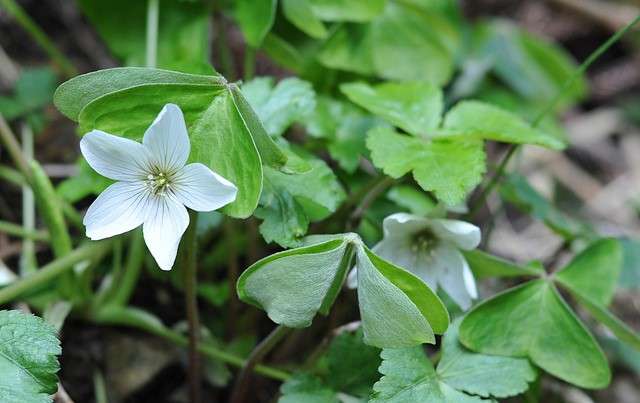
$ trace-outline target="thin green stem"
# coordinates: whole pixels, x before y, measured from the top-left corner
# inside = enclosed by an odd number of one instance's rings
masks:
[[[251,80],[255,74],[256,50],[256,49],[246,44],[244,55],[244,62],[243,60],[244,67],[243,80],[247,81]]]
[[[114,276],[114,283],[111,285],[114,287],[113,296],[107,302],[123,306],[127,304],[132,295],[138,281],[143,264],[144,256],[144,244],[141,230],[135,230],[131,236],[129,244],[128,254],[122,272],[118,277]]]
[[[250,375],[254,368],[290,331],[291,329],[281,325],[279,325],[260,343],[254,348],[249,357],[242,367],[235,384],[233,390],[230,400],[231,403],[241,403],[245,401],[245,395],[249,385]]]
[[[69,59],[61,52],[57,48],[44,31],[38,26],[15,0],[0,0],[0,4],[22,27],[50,57],[66,77],[72,77],[78,74],[77,71]]]
[[[21,147],[17,140],[15,135],[0,112],[0,140],[7,150],[11,158],[18,169],[27,180],[27,182],[31,182],[32,175],[29,163],[22,152]]]
[[[78,248],[63,257],[55,260],[44,266],[40,269],[5,287],[0,290],[0,305],[5,304],[12,301],[26,292],[46,284],[71,270],[75,264],[88,259],[95,260],[99,259],[111,246],[111,241],[102,241],[92,242]]]
[[[381,195],[391,186],[396,182],[396,179],[387,176],[383,176],[382,179],[369,189],[364,195],[361,201],[348,219],[345,227],[347,231],[351,231],[357,227],[366,211],[377,198]]]
[[[555,109],[558,103],[563,97],[566,91],[574,85],[577,79],[585,73],[591,65],[611,47],[617,42],[640,21],[640,14],[634,20],[614,34],[594,51],[585,60],[566,81],[562,87],[551,100],[537,115],[531,122],[532,127],[537,127],[547,115]],[[486,201],[505,172],[508,164],[521,145],[511,144],[507,152],[504,156],[493,176],[477,198],[477,201],[468,216],[472,219],[486,202]]]
[[[147,7],[146,41],[146,66],[154,69],[157,65],[157,53],[158,35],[159,13],[159,0],[148,0]]]
[[[13,236],[35,241],[47,242],[51,241],[48,232],[39,230],[32,229],[28,229],[22,226],[13,223],[0,220],[0,233],[4,233]]]
[[[183,253],[184,259],[182,268],[183,272],[186,312],[188,324],[188,329],[189,343],[188,347],[189,353],[189,369],[188,373],[190,402],[197,403],[201,402],[201,371],[200,354],[198,348],[200,333],[199,314],[197,300],[197,279],[196,252],[198,247],[196,233],[197,220],[198,214],[192,211],[190,214],[190,222],[185,234],[183,246]]]
[[[27,184],[22,185],[22,214],[23,228],[28,232],[35,232],[35,201],[33,191]],[[20,271],[23,276],[34,271],[37,265],[37,261],[35,255],[35,245],[32,239],[26,238],[23,242],[20,263]],[[22,151],[27,161],[33,160],[34,146],[34,136],[30,126],[24,121],[21,128]]]

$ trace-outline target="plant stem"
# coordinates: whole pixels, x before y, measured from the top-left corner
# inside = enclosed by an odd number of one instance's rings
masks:
[[[396,179],[387,176],[383,176],[382,179],[369,189],[360,202],[347,221],[345,227],[348,232],[358,227],[365,212],[375,200],[391,186],[396,182]]]
[[[246,82],[250,80],[254,77],[255,71],[256,49],[246,44],[244,55],[244,70],[243,78]]]
[[[106,240],[104,241],[91,242],[76,249],[63,257],[55,260],[44,266],[40,269],[5,287],[0,290],[0,305],[5,304],[13,300],[28,291],[43,285],[71,270],[75,264],[88,259],[97,260],[110,248],[111,242]]]
[[[200,356],[198,348],[200,332],[198,308],[197,303],[197,271],[196,262],[197,240],[196,235],[197,213],[190,211],[190,222],[185,235],[183,246],[183,264],[182,268],[183,272],[186,312],[188,324],[189,346],[188,344],[189,356],[189,363],[188,370],[190,402],[197,403],[201,402],[201,373]]]
[[[556,106],[565,94],[566,90],[573,86],[577,79],[585,73],[591,65],[613,45],[617,42],[632,28],[640,21],[640,14],[634,20],[614,34],[594,51],[585,60],[566,81],[561,88],[552,99],[531,122],[532,127],[537,127],[546,116],[555,109]],[[500,163],[495,173],[478,197],[477,201],[469,214],[469,218],[473,218],[482,207],[505,172],[508,164],[521,145],[511,144],[507,152]]]
[[[157,65],[157,52],[158,32],[159,10],[159,0],[148,0],[146,34],[146,66],[154,69]]]
[[[0,0],[0,4],[23,28],[49,56],[60,69],[63,74],[67,77],[71,77],[78,74],[76,69],[67,57],[56,48],[55,44],[51,41],[47,35],[29,16],[19,4],[14,0]]]
[[[254,348],[249,357],[242,367],[241,371],[234,386],[230,401],[232,403],[240,403],[244,402],[244,397],[249,385],[250,378],[250,374],[258,363],[288,334],[291,329],[281,325],[278,325],[265,339]]]
[[[11,158],[18,169],[27,180],[27,181],[31,183],[32,173],[27,160],[22,152],[21,147],[17,140],[15,135],[0,112],[0,140],[7,150]]]
[[[48,232],[39,230],[31,229],[26,229],[25,227],[9,222],[0,220],[0,232],[30,240],[37,241],[48,242],[50,239]]]
[[[22,218],[24,230],[28,232],[35,232],[35,201],[33,191],[28,185],[24,184],[21,188],[22,194]],[[37,262],[35,255],[35,245],[32,239],[26,238],[22,244],[22,250],[20,262],[20,273],[23,276],[36,270]],[[34,146],[34,136],[30,126],[24,121],[21,128],[22,151],[27,161],[33,160]]]
[[[143,264],[144,256],[144,247],[142,231],[136,230],[131,235],[127,257],[120,276],[114,277],[114,286],[113,296],[106,301],[123,306],[127,304],[137,284]]]

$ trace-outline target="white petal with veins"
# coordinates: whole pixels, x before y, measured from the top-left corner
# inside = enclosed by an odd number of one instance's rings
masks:
[[[177,253],[180,240],[186,229],[189,223],[189,216],[185,207],[177,200],[171,196],[152,196],[150,204],[150,208],[143,225],[143,233],[145,242],[149,250],[159,266],[163,270],[170,270],[174,264]]]
[[[185,165],[189,156],[190,150],[190,143],[186,126],[182,112],[178,106],[173,104],[166,104],[149,128],[146,131],[143,138],[143,145],[150,153],[154,162],[164,170],[170,171],[177,170]]]
[[[176,174],[175,183],[173,187],[174,192],[178,200],[191,209],[198,211],[213,211],[235,200],[237,192],[236,186],[204,165],[199,163],[193,163],[185,166]]]
[[[112,135],[99,130],[93,130],[83,136],[80,142],[80,149],[88,164],[97,172],[103,176],[115,180],[129,181],[140,180],[145,176],[149,166],[149,155],[143,145],[132,140]]]

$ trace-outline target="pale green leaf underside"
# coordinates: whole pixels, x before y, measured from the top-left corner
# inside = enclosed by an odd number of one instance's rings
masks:
[[[55,330],[41,319],[37,317],[16,311],[0,311],[0,400],[4,403],[48,403],[52,401],[50,396],[57,391],[57,381],[56,372],[60,369],[56,356],[61,353],[60,345]]]
[[[399,134],[389,128],[378,128],[368,131],[367,146],[371,151],[371,157],[375,166],[382,169],[389,176],[398,178],[411,171],[418,184],[425,190],[432,191],[438,199],[449,205],[455,205],[461,203],[472,189],[479,184],[486,169],[485,164],[485,156],[482,140],[448,140],[439,139],[430,141]]]
[[[529,358],[532,362],[556,377],[584,388],[602,388],[609,384],[611,375],[606,358],[593,337],[561,298],[553,285],[544,280],[535,280],[504,292],[478,305],[463,320],[460,330],[460,339],[465,346],[475,351],[490,354]]]

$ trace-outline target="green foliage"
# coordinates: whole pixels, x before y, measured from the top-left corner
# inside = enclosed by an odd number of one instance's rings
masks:
[[[201,2],[165,0],[160,0],[160,4],[157,58],[157,67],[191,73],[213,73],[208,61],[210,52],[208,44],[209,18],[205,5]],[[114,55],[129,66],[145,66],[146,28],[147,1],[111,0],[79,0],[78,4]]]
[[[0,311],[0,401],[7,403],[48,403],[53,401],[50,396],[57,391],[57,379],[56,374],[59,369],[57,357],[61,352],[60,344],[56,336],[55,329],[37,317],[17,311]]]
[[[250,267],[240,276],[237,286],[239,298],[264,310],[274,322],[291,327],[308,327],[317,312],[326,315],[341,288],[351,261],[354,257],[358,271],[358,297],[365,343],[379,347],[391,347],[408,346],[435,341],[434,334],[443,334],[448,325],[449,317],[443,304],[428,286],[412,274],[381,259],[366,248],[355,233],[329,236],[313,237],[308,242],[312,245],[277,253],[259,261]]]
[[[310,0],[311,7],[315,15],[322,20],[335,21],[346,21],[363,22],[368,21],[380,14],[383,10],[385,6],[386,0]]]
[[[499,257],[491,255],[480,250],[473,250],[471,251],[463,251],[464,256],[477,279],[492,277],[518,277],[527,275],[538,276],[544,274],[544,269],[534,266],[519,266]]]
[[[485,156],[482,141],[474,140],[461,140],[439,139],[428,140],[405,136],[387,128],[377,128],[368,132],[367,146],[371,151],[371,156],[373,163],[391,177],[398,178],[411,171],[415,179],[424,190],[431,191],[440,200],[450,206],[461,203],[469,192],[480,182],[485,171]]]
[[[260,46],[266,35],[271,28],[274,22],[277,0],[235,0],[234,16],[242,31],[246,41],[250,46],[255,48]]]
[[[16,82],[14,88],[14,92],[12,96],[0,96],[0,112],[6,120],[11,120],[20,117],[26,117],[31,120],[40,109],[51,103],[57,83],[57,79],[53,70],[49,68],[34,68],[24,70]]]
[[[314,10],[312,8],[312,2],[309,0],[282,0],[282,5],[284,16],[294,25],[299,29],[312,37],[321,39],[326,37],[328,33],[327,29],[321,20],[314,14]]]

